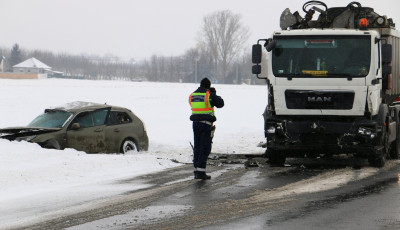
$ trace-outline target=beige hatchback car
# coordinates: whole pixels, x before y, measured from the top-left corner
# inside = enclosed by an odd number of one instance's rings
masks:
[[[36,143],[45,148],[60,149],[71,148],[89,153],[125,153],[129,151],[147,151],[149,143],[145,125],[140,118],[135,115],[132,111],[126,108],[102,104],[86,102],[74,102],[53,108],[45,109],[44,113],[35,118],[27,127],[15,127],[0,129],[0,137],[8,140],[27,141]]]

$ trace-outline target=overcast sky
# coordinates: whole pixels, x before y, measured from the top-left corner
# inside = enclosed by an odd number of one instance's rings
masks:
[[[148,58],[152,55],[176,56],[184,54],[186,50],[195,46],[204,16],[217,11],[229,9],[234,13],[242,14],[242,23],[250,28],[251,35],[247,43],[249,47],[260,38],[270,37],[273,31],[279,29],[279,16],[285,8],[289,8],[292,12],[298,11],[303,16],[302,6],[307,1],[301,0],[193,0],[0,0],[0,46],[8,48],[17,43],[24,49],[37,49],[74,54],[94,54],[99,55],[112,54],[127,59],[133,58],[138,59]],[[399,29],[400,27],[400,0],[360,0],[361,5],[374,8],[377,13],[393,19]],[[325,3],[330,7],[344,7],[352,0],[326,0]]]

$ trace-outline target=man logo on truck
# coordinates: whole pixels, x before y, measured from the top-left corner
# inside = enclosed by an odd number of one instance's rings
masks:
[[[330,102],[332,101],[331,99],[333,98],[329,97],[308,97],[307,100],[309,102]]]

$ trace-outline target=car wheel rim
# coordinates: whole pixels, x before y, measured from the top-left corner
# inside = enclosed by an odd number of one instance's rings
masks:
[[[134,151],[136,150],[136,146],[134,142],[132,141],[125,141],[123,147],[123,152],[126,153],[130,151]]]

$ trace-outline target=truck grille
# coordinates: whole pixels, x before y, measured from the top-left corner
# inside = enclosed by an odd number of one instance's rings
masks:
[[[303,90],[286,90],[285,93],[286,105],[288,109],[319,109],[342,110],[350,110],[353,108],[354,96],[354,91],[325,91]]]

